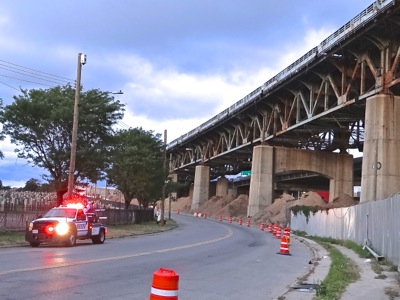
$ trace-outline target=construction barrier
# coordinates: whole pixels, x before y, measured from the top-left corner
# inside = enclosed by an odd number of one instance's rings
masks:
[[[273,235],[276,236],[278,229],[279,225],[275,223],[273,226]]]
[[[219,216],[219,221],[222,221],[222,216]]]
[[[206,219],[207,218],[207,214],[203,214],[203,217]]]
[[[281,228],[279,226],[279,224],[276,230],[276,234],[275,237],[280,239],[282,237],[281,232]]]
[[[273,232],[273,227],[271,223],[269,223],[267,227],[267,231],[271,233]]]
[[[242,219],[240,217],[238,221],[239,225],[242,225]]]
[[[153,275],[153,279],[150,296],[149,300],[178,300],[178,291],[179,275],[175,273],[175,271],[167,269],[161,268],[159,270],[155,271]]]
[[[276,254],[287,255],[291,255],[289,251],[289,243],[288,238],[287,236],[283,236],[281,240],[280,250],[281,251]]]
[[[259,227],[261,231],[264,231],[264,227],[265,227],[264,223],[261,223]]]
[[[249,227],[250,227],[250,220],[249,218],[246,222],[246,226]]]
[[[284,228],[284,236],[289,236],[290,238],[290,233],[291,231],[289,227],[285,227],[287,228]]]
[[[228,220],[229,223],[232,223],[232,217],[229,217]]]

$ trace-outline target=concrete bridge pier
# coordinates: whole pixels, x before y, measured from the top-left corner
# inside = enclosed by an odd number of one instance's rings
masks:
[[[263,209],[272,204],[274,197],[274,189],[275,185],[274,178],[275,174],[292,171],[310,171],[326,178],[330,179],[329,196],[329,201],[344,194],[353,195],[353,159],[352,155],[318,151],[305,150],[290,148],[280,148],[263,145],[253,147],[252,174],[250,184],[249,198],[248,215],[252,216]]]
[[[386,198],[400,191],[399,183],[400,181],[400,158],[398,154],[400,150],[400,97],[391,95],[379,94],[367,99],[366,105],[365,122],[365,132],[362,169],[361,188],[360,202],[364,202],[373,201]]]
[[[253,216],[259,211],[261,211],[272,203],[274,191],[274,147],[261,145],[253,147],[252,165],[250,185],[249,196],[249,202],[247,212],[247,216]]]
[[[198,209],[199,207],[209,199],[210,174],[210,170],[209,166],[201,165],[197,165],[195,171],[194,185],[191,209],[194,210]]]
[[[222,177],[217,180],[216,191],[216,196],[223,197],[227,196],[228,194],[228,184],[229,182],[227,178],[226,177]]]

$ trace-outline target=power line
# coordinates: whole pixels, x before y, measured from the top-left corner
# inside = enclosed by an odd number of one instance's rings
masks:
[[[0,70],[4,70],[0,76],[15,81],[24,82],[36,85],[39,85],[52,88],[56,85],[66,85],[70,84],[76,80],[65,77],[41,71],[31,68],[27,67],[0,59]],[[12,89],[21,91],[21,85],[19,89],[1,80],[0,83]],[[18,74],[20,76],[15,76],[14,74]]]
[[[0,74],[0,76],[10,78],[15,80],[27,82],[41,85],[51,87],[52,85],[36,82],[20,78],[18,78],[2,74]]]
[[[58,84],[64,84],[68,83],[68,82],[64,80],[62,81],[59,79],[55,77],[49,77],[45,75],[44,76],[40,74],[36,73],[28,72],[23,71],[25,70],[18,69],[0,64],[0,69],[1,69],[15,73],[25,76],[34,78],[55,83]]]
[[[6,83],[0,81],[0,83],[5,85],[9,87],[18,91],[20,91],[20,89],[14,87]]]
[[[56,75],[49,73],[37,70],[27,67],[20,65],[5,61],[0,59],[0,61],[5,63],[8,64],[22,68],[32,71],[36,73],[44,74],[51,77],[56,77],[60,79],[60,80],[62,79],[69,82],[74,81],[76,81],[75,80],[67,78],[62,76]]]

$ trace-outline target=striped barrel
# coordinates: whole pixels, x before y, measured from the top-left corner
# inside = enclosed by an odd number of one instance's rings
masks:
[[[159,270],[155,271],[153,275],[153,279],[150,296],[149,300],[178,300],[178,291],[179,275],[175,273],[175,271],[167,269],[161,268]]]

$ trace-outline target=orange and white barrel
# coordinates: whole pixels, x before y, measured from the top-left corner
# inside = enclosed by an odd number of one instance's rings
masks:
[[[278,251],[278,254],[285,255],[291,255],[289,251],[289,241],[287,236],[283,236],[281,240],[280,251],[279,253]]]
[[[154,272],[152,285],[151,287],[150,300],[178,300],[178,295],[179,275],[172,270],[161,268]]]

